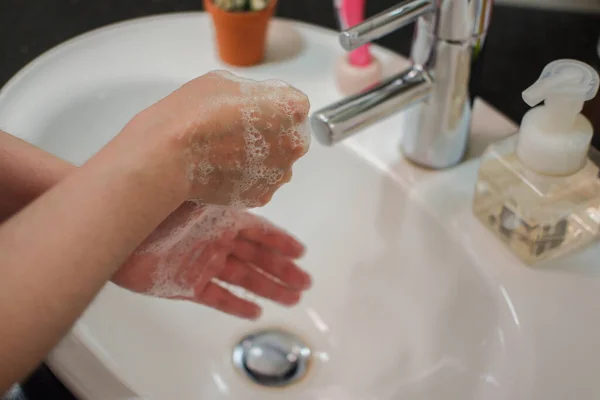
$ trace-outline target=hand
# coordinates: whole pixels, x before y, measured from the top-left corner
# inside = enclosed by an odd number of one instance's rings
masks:
[[[211,206],[203,206],[187,201],[156,229],[112,278],[113,282],[129,290],[158,297],[191,300],[236,316],[253,319],[260,315],[260,307],[254,303],[236,296],[218,283],[218,281],[241,287],[257,295],[288,306],[296,304],[300,299],[302,292],[310,286],[310,277],[295,265],[294,261],[304,253],[304,247],[293,238],[263,219],[241,210]]]
[[[207,204],[253,207],[265,205],[278,188],[291,179],[293,163],[308,151],[310,136],[306,122],[309,109],[308,99],[303,93],[280,81],[270,80],[260,82],[243,79],[225,71],[215,71],[194,79],[144,111],[134,118],[135,131],[144,133],[138,141],[155,141],[156,147],[174,150],[173,159],[179,160],[178,179],[186,181],[188,198]]]

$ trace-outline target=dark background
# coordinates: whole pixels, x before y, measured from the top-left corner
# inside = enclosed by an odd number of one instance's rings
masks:
[[[517,123],[528,109],[521,99],[521,91],[537,79],[542,68],[550,61],[561,58],[573,58],[586,62],[600,71],[600,59],[596,50],[600,36],[600,15],[499,6],[495,6],[483,61],[481,79],[474,87],[475,94],[486,100]],[[0,86],[27,63],[45,51],[67,39],[92,29],[122,20],[161,13],[202,10],[201,0],[0,0]],[[38,399],[69,400],[74,399],[45,366],[41,366],[31,377],[2,400],[34,400]],[[279,0],[277,15],[337,29],[331,0]],[[404,55],[408,55],[413,29],[409,27],[381,39],[378,43]],[[588,103],[584,111],[594,123],[596,132],[600,132],[600,94],[596,100]],[[368,0],[367,14],[371,15],[396,4],[399,0]],[[594,144],[600,148],[600,135],[595,135]]]

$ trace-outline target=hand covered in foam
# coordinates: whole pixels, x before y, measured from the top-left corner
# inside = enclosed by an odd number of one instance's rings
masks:
[[[207,204],[247,207],[261,206],[267,203],[278,188],[291,179],[291,169],[294,162],[307,152],[311,140],[306,119],[309,111],[309,101],[303,93],[283,82],[275,80],[257,81],[242,79],[228,72],[216,71],[202,76],[189,82],[142,113],[144,124],[160,129],[146,129],[174,139],[170,144],[174,142],[182,162],[182,175],[189,184],[189,198]]]
[[[310,277],[295,265],[293,260],[303,255],[304,247],[293,238],[263,219],[241,210],[216,206],[204,206],[191,202],[186,202],[159,226],[127,261],[112,278],[113,282],[129,290],[159,297],[191,300],[239,317],[256,318],[260,313],[260,307],[251,301],[237,296],[225,287],[233,285],[262,297],[290,306],[298,302],[302,292],[310,286]]]

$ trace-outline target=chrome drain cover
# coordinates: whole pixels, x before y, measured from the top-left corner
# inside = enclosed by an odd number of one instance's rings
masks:
[[[306,375],[310,361],[311,351],[308,346],[292,334],[279,330],[264,330],[245,336],[236,346],[232,354],[234,366],[245,376],[258,385],[269,387],[284,387],[298,382]]]

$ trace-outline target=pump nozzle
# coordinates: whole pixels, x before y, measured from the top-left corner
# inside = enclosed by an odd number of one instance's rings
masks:
[[[555,103],[561,107],[563,112],[569,111],[574,114],[580,113],[584,102],[595,97],[599,87],[599,75],[593,68],[586,64],[576,60],[564,59],[554,61],[548,64],[543,70],[537,81],[522,93],[523,100],[532,107],[545,100],[547,106],[551,107]],[[569,103],[568,111],[564,109],[565,103]]]
[[[544,175],[564,176],[573,174],[585,165],[588,150],[593,133],[593,127],[580,113],[583,107],[584,102],[593,98],[599,89],[599,75],[592,67],[580,61],[565,59],[549,63],[543,70],[537,81],[522,93],[523,100],[532,107],[544,101],[545,105],[531,110],[523,117],[517,147],[517,153],[522,162],[529,168]]]

